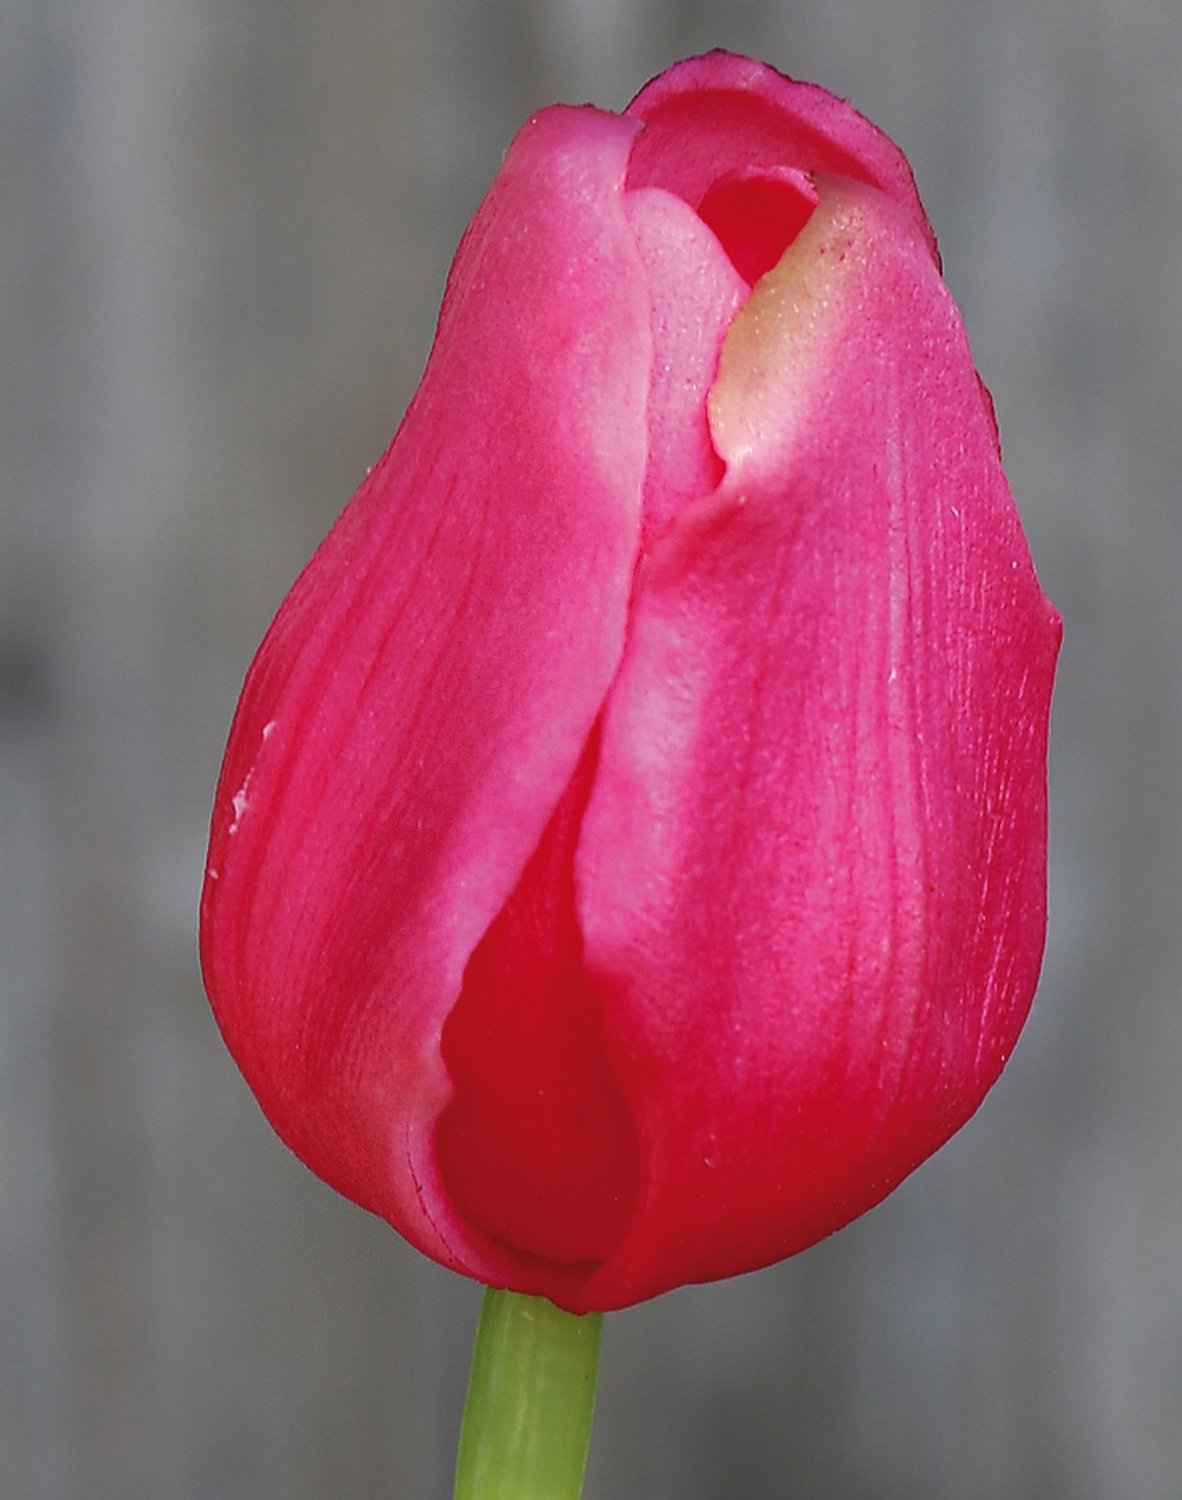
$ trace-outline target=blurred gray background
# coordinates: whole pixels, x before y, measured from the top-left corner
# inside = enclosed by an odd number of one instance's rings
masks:
[[[1045,585],[1067,618],[1052,754],[1052,926],[1040,1000],[1013,1065],[975,1122],[876,1213],[794,1262],[723,1286],[688,1290],[610,1319],[587,1499],[1176,1500],[1182,1493],[1182,799],[1179,795],[1182,411],[1182,7],[1169,0],[287,0],[1,0],[0,11],[0,1491],[5,1500],[300,1500],[446,1496],[478,1294],[318,1183],[271,1136],[217,1037],[200,989],[193,938],[208,810],[224,736],[248,657],[295,573],[391,434],[422,367],[451,250],[519,122],[554,98],[618,106],[673,57],[724,43],[851,97],[910,154],[1001,420],[1008,464]]]

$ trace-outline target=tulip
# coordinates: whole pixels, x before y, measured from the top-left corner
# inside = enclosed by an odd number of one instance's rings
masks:
[[[293,587],[249,670],[217,790],[202,911],[202,969],[221,1033],[275,1130],[310,1168],[446,1267],[580,1311],[626,1306],[679,1285],[749,1271],[810,1246],[880,1200],[972,1115],[1009,1058],[1036,989],[1045,929],[1047,719],[1061,625],[1039,585],[1001,465],[995,424],[904,156],[848,104],[754,62],[718,52],[671,68],[619,115],[590,107],[545,109],[523,126],[457,250],[427,368],[397,435]]]

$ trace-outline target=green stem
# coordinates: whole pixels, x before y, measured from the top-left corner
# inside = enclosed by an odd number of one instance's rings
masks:
[[[478,1327],[457,1462],[454,1500],[577,1500],[581,1493],[594,1409],[602,1318],[598,1312],[579,1316],[562,1311],[545,1299],[488,1289],[485,1294]]]

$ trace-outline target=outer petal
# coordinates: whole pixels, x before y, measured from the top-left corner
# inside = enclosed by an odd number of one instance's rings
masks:
[[[313,1169],[442,1262],[495,1281],[506,1262],[457,1220],[437,1180],[431,1134],[450,1087],[439,1054],[439,1032],[474,947],[513,888],[574,770],[619,661],[640,525],[650,344],[646,290],[622,201],[626,161],[636,124],[593,110],[552,109],[525,125],[456,255],[428,368],[400,432],[290,593],[250,670],[218,789],[201,919],[206,984],[225,1038],[276,1130]]]
[[[582,1290],[583,1306],[620,1306],[683,1283],[745,1271],[800,1250],[871,1206],[970,1116],[1006,1061],[1033,997],[1045,930],[1045,728],[1060,626],[1035,577],[959,319],[913,216],[873,189],[821,180],[821,203],[777,270],[760,282],[730,330],[711,406],[715,442],[729,469],[718,493],[689,507],[641,565],[627,655],[606,714],[598,773],[583,826],[577,869],[588,972],[602,993],[609,1051],[636,1120],[644,1176],[631,1232]]]
[[[786,166],[804,172],[843,176],[874,186],[889,196],[916,222],[935,256],[935,239],[917,193],[910,166],[897,145],[849,104],[817,86],[791,80],[763,63],[721,50],[679,63],[649,83],[626,110],[645,124],[632,156],[628,176],[629,188],[656,185],[677,193],[696,208],[717,179],[730,168],[740,167],[747,172]]]
[[[443,1030],[443,1054],[456,1090],[437,1131],[437,1161],[464,1220],[521,1254],[513,1285],[563,1302],[576,1296],[589,1268],[612,1252],[633,1218],[639,1157],[632,1122],[604,1050],[600,997],[585,975],[574,888],[574,853],[598,757],[596,737],[522,878],[466,968],[463,991]],[[657,188],[628,194],[626,210],[640,252],[651,309],[653,361],[647,404],[648,453],[643,530],[646,542],[663,532],[683,505],[714,488],[723,472],[708,431],[707,395],[717,376],[721,349],[733,315],[748,289],[715,236],[682,200]]]

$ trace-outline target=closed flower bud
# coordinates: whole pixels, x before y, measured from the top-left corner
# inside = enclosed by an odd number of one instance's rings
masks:
[[[876,1203],[971,1116],[1009,1058],[1034,994],[1045,933],[1047,717],[1061,625],[1039,586],[1000,460],[995,425],[904,157],[847,104],[751,61],[718,53],[674,66],[619,116],[590,107],[546,109],[523,126],[457,251],[425,375],[396,437],[293,587],[249,671],[218,786],[202,912],[203,973],[224,1038],[277,1132],[312,1169],[447,1267],[581,1311],[624,1306],[681,1284],[744,1272],[803,1249]]]

